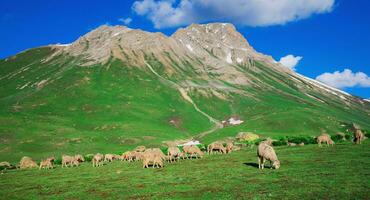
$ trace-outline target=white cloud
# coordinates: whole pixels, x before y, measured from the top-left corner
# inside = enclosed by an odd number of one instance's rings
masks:
[[[316,77],[316,81],[317,80],[331,86],[338,88],[345,88],[358,86],[359,87],[370,87],[370,77],[366,74],[362,72],[358,72],[354,73],[349,69],[346,69],[342,71],[344,72],[336,71],[333,73],[324,73]]]
[[[133,20],[129,17],[127,18],[121,18],[117,20],[120,21],[124,23],[125,25],[129,25],[132,21]]]
[[[191,23],[199,23],[211,21],[220,21],[229,22],[241,25],[252,26],[264,26],[285,24],[285,23],[302,19],[307,18],[314,14],[328,13],[332,10],[336,0],[136,0],[132,6],[132,10],[138,15],[145,16],[154,24],[155,28],[162,28],[179,26],[183,25],[187,25]]]
[[[281,58],[280,57],[279,63],[280,63],[284,66],[289,68],[295,71],[295,68],[299,62],[303,57],[299,56],[295,56],[290,54],[290,55],[285,56]]]

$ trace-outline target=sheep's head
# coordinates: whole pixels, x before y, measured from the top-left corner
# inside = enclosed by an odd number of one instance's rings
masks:
[[[279,169],[280,167],[280,162],[281,161],[277,160],[273,162],[273,168],[275,169]]]
[[[200,151],[199,152],[199,156],[202,158],[204,156],[204,152]]]
[[[85,161],[83,156],[81,155],[76,155],[75,158],[78,162],[84,162]]]

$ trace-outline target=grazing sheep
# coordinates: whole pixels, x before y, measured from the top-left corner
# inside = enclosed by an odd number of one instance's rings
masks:
[[[354,132],[354,140],[355,144],[361,144],[361,143],[364,139],[365,137],[361,130],[360,129],[356,129]]]
[[[169,162],[172,162],[177,160],[177,161],[179,160],[181,156],[181,152],[179,148],[175,146],[171,147],[169,147],[167,151],[167,154],[169,158]]]
[[[222,143],[218,142],[215,142],[211,143],[209,146],[208,144],[207,150],[208,154],[210,154],[215,150],[216,150],[222,153],[226,153],[226,150]]]
[[[128,156],[129,158],[130,151],[127,151],[125,152],[121,155],[120,160],[123,161],[125,160],[128,161]]]
[[[39,167],[38,166],[37,163],[33,160],[32,159],[32,158],[25,156],[21,159],[19,166],[20,169],[35,168]]]
[[[143,155],[143,168],[148,168],[151,163],[154,169],[154,167],[162,167],[164,166],[163,162],[164,158],[162,157],[161,153],[160,153],[155,149],[148,149],[150,150],[146,150]],[[163,152],[162,153],[164,156]]]
[[[41,161],[40,164],[39,168],[40,170],[44,168],[46,169],[50,169],[54,168],[53,164],[54,166],[55,157],[50,157],[46,159]]]
[[[147,149],[146,148],[145,146],[140,146],[136,147],[134,151],[139,152],[143,152]]]
[[[74,156],[62,155],[62,168],[64,167],[68,167],[68,165],[73,166],[73,162],[75,161],[75,157]]]
[[[232,142],[228,142],[227,144],[226,142],[226,153],[231,153],[231,151],[232,151],[234,146]]]
[[[136,161],[139,161],[143,159],[143,156],[144,152],[132,152],[132,159]]]
[[[287,146],[297,146],[297,144],[295,143],[287,142]]]
[[[269,136],[267,139],[261,142],[262,143],[264,143],[270,146],[272,146],[274,141],[275,140],[272,140]]]
[[[103,166],[101,165],[103,165],[104,155],[99,153],[98,153],[96,154],[95,154],[92,160],[93,167]]]
[[[3,161],[4,162],[0,162],[0,168],[4,169],[8,169],[12,167],[12,166],[9,162]]]
[[[183,147],[183,151],[185,155],[185,158],[187,158],[187,153],[189,149],[193,146],[195,145],[186,145],[184,146]]]
[[[186,151],[183,152],[190,155],[189,158],[193,158],[191,157],[196,156],[196,158],[203,158],[204,154],[199,148],[200,147],[194,146],[192,146],[188,148],[187,147]]]
[[[114,154],[105,154],[104,157],[104,161],[107,162],[111,162],[116,158]]]
[[[324,133],[317,137],[317,139],[316,139],[319,146],[321,147],[321,143],[325,142],[327,145],[327,146],[334,145],[334,141],[331,139],[330,135]]]
[[[272,162],[272,167],[276,169],[278,169],[280,166],[280,161],[279,161],[273,148],[274,147],[272,147],[265,143],[261,142],[258,146],[257,150],[257,154],[259,165],[259,169],[264,169],[264,164],[266,160],[270,161],[270,165]]]
[[[75,158],[80,164],[80,162],[84,162],[85,160],[83,156],[79,154],[77,154],[76,156],[75,154]]]

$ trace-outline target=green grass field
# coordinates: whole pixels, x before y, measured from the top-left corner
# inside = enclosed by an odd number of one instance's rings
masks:
[[[262,170],[257,169],[256,148],[249,148],[226,155],[213,155],[197,160],[185,160],[172,164],[166,164],[164,168],[158,169],[142,169],[142,164],[138,162],[131,163],[116,161],[99,168],[93,168],[90,163],[85,163],[78,167],[65,169],[59,166],[51,170],[40,170],[36,169],[22,170],[9,170],[0,175],[0,199],[138,199],[370,199],[370,193],[370,143],[367,139],[362,145],[355,145],[349,142],[339,143],[333,147],[324,147],[320,148],[316,145],[307,145],[303,147],[274,147],[281,162],[281,168],[277,170],[268,169]]]

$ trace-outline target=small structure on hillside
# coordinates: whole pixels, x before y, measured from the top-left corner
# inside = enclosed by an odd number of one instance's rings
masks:
[[[222,121],[222,122],[223,127],[229,126],[233,126],[242,124],[244,121],[240,119],[240,118],[236,116],[233,116],[227,119]]]

